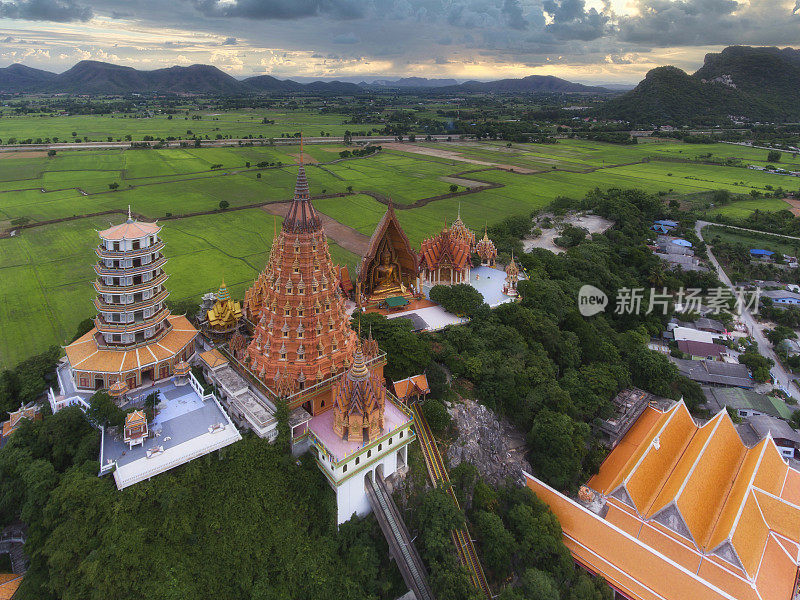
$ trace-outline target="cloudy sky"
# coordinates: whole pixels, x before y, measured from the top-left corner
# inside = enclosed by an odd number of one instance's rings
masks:
[[[586,83],[636,83],[652,67],[670,63],[693,72],[701,65],[704,54],[732,44],[787,46],[800,47],[800,0],[0,0],[0,67],[15,62],[61,72],[82,58],[106,61],[147,69],[199,63],[212,64],[238,77],[260,74],[288,77],[353,78],[416,76],[485,80],[547,73]]]

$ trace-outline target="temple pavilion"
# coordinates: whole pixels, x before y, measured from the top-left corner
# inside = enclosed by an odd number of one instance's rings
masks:
[[[420,250],[420,274],[423,283],[427,285],[450,285],[470,282],[471,257],[475,244],[475,234],[467,228],[461,219],[459,207],[458,217],[450,227],[445,226],[440,233],[423,241]]]
[[[475,252],[481,260],[481,266],[484,266],[494,268],[497,257],[497,251],[495,245],[488,237],[488,231],[486,230],[482,239],[475,244]]]
[[[242,316],[241,304],[237,301],[233,300],[223,279],[223,281],[216,295],[216,300],[213,306],[207,312],[207,318],[208,326],[213,333],[220,334],[228,333],[234,331],[237,327]]]
[[[99,260],[93,265],[96,274],[94,306],[97,312],[93,329],[65,348],[70,372],[78,391],[90,391],[111,388],[116,382],[123,382],[128,390],[172,377],[175,365],[193,356],[195,338],[198,332],[184,316],[172,315],[164,303],[169,294],[165,286],[168,276],[164,270],[167,259],[162,253],[164,243],[159,236],[161,227],[155,223],[141,222],[132,218],[129,210],[128,219],[123,223],[99,232],[100,244],[94,249]]]
[[[725,409],[701,426],[695,422],[682,401],[666,411],[649,405],[601,465],[600,470],[580,491],[577,499],[569,498],[526,473],[527,484],[558,518],[563,532],[563,540],[575,560],[592,573],[603,576],[620,597],[632,600],[690,599],[695,600],[791,600],[796,597],[800,548],[800,473],[786,463],[770,435],[750,447],[744,444]]]

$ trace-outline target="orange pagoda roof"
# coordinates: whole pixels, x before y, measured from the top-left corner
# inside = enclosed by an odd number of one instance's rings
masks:
[[[129,240],[142,238],[159,232],[161,227],[155,223],[140,222],[132,218],[129,210],[127,221],[111,227],[98,233],[102,239],[113,240]]]
[[[173,358],[195,339],[198,333],[185,316],[173,315],[167,317],[173,328],[159,340],[135,348],[125,349],[99,348],[95,338],[98,331],[94,328],[64,349],[70,364],[74,370],[99,373],[125,373],[154,365],[162,361]]]
[[[599,471],[587,484],[592,501],[587,507],[560,494],[526,473],[528,486],[549,505],[561,522],[565,542],[578,562],[605,577],[611,585],[633,600],[684,599],[790,600],[794,595],[800,552],[800,473],[787,465],[771,437],[765,438],[750,449],[743,444],[725,410],[703,425],[697,426],[682,401],[664,412],[649,406],[603,463]]]
[[[421,265],[430,270],[443,266],[451,266],[457,269],[464,269],[470,261],[471,247],[470,241],[462,236],[457,229],[445,228],[441,233],[422,242],[420,253],[420,259]]]

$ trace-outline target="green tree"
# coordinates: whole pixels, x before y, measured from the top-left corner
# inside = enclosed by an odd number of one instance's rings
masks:
[[[501,518],[495,513],[479,510],[473,515],[472,519],[481,542],[481,553],[485,566],[501,579],[507,576],[511,568],[511,559],[515,549],[515,541],[513,536],[505,527]]]
[[[451,418],[443,402],[437,398],[429,397],[425,401],[422,407],[426,419],[432,431],[437,434],[443,434],[449,429],[451,422]]]
[[[776,162],[780,162],[781,158],[781,152],[780,152],[776,150],[769,150],[767,158],[767,162],[773,163]]]
[[[121,427],[124,423],[126,413],[117,406],[109,395],[103,391],[98,391],[89,399],[89,407],[86,413],[89,418],[98,425]]]
[[[589,433],[589,428],[587,424],[573,421],[569,416],[544,409],[537,416],[527,437],[530,453],[531,464],[538,476],[550,485],[559,489],[569,489],[576,485],[582,474],[582,461],[586,453],[586,443]]]
[[[230,203],[226,200],[221,200],[219,203],[219,208],[222,210],[226,210],[230,205]]]
[[[439,304],[446,310],[458,316],[472,316],[478,308],[484,304],[483,297],[480,292],[473,287],[467,284],[457,284],[452,286],[438,285],[434,286],[430,292],[430,299]]]

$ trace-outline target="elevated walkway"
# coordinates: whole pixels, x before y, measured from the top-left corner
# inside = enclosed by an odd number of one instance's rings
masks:
[[[446,486],[447,492],[458,508],[459,504],[452,488],[448,474],[432,433],[418,405],[414,404],[412,408],[414,420],[417,425],[417,433],[431,480],[434,487]],[[481,565],[478,559],[469,531],[465,528],[454,530],[451,533],[460,561],[468,569],[474,585],[483,593],[486,598],[491,599],[492,594]]]
[[[388,492],[381,476],[376,473],[375,479],[368,477],[365,482],[370,502],[372,506],[384,535],[389,545],[390,551],[398,566],[405,582],[418,600],[433,600],[433,595],[427,581],[427,574],[423,564],[412,542],[408,531],[396,505]]]

